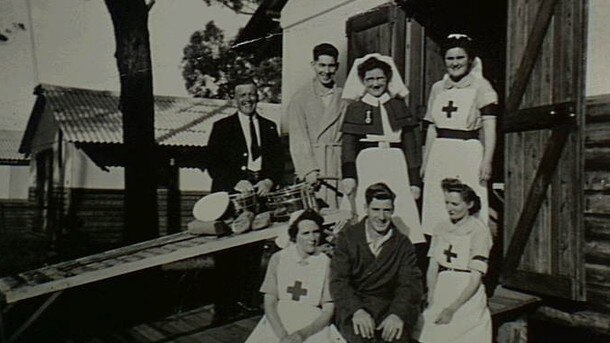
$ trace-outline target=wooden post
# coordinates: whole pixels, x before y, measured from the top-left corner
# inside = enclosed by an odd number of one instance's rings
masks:
[[[170,158],[168,165],[167,201],[167,233],[170,234],[181,231],[181,201],[179,173],[179,168],[174,158]]]
[[[116,43],[116,56],[121,86],[120,109],[123,115],[123,141],[125,149],[125,239],[128,243],[154,238],[159,235],[157,205],[157,166],[155,153],[154,124],[154,108],[152,84],[152,71],[150,53],[149,34],[147,26],[149,6],[142,0],[104,0],[113,21]]]
[[[4,343],[5,341],[6,343],[6,337],[4,323],[4,313],[6,305],[6,303],[4,299],[0,298],[0,342]]]

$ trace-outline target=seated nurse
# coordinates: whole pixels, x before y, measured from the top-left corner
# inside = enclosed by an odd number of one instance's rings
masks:
[[[270,259],[266,275],[260,290],[264,295],[264,306],[265,314],[245,343],[266,343],[279,342],[283,343],[300,342],[313,343],[344,342],[334,327],[329,325],[334,312],[334,306],[329,291],[329,271],[330,259],[323,253],[319,252],[318,246],[323,219],[318,213],[310,209],[292,214],[295,218],[289,226],[288,232],[290,243],[283,249],[274,254]]]
[[[492,341],[492,323],[482,278],[488,270],[489,252],[492,246],[492,237],[486,224],[475,216],[481,208],[481,199],[471,187],[456,179],[444,179],[439,187],[444,195],[445,206],[449,219],[438,224],[434,230],[428,255],[430,259],[427,275],[428,297],[428,305],[420,317],[413,337],[420,343],[443,343],[447,342],[458,343],[486,343]]]

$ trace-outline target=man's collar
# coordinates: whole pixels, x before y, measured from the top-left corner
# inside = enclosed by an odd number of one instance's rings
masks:
[[[251,115],[253,119],[257,120],[258,118],[258,114],[255,110],[252,114],[245,114],[241,112],[238,109],[237,114],[238,118],[245,120],[248,120]]]
[[[321,97],[324,96],[329,95],[334,93],[336,88],[336,82],[333,81],[332,87],[329,88],[321,84],[317,79],[317,78],[312,79],[313,85],[313,89],[315,94]]]
[[[370,225],[368,218],[365,218],[365,236],[367,244],[369,244],[376,240],[373,236],[376,232]],[[391,222],[386,233],[382,236],[377,239],[385,240],[384,241],[389,239],[392,235],[393,229],[393,225]]]
[[[368,93],[365,94],[361,99],[361,101],[372,106],[377,107],[380,103],[384,104],[391,99],[390,95],[386,92],[379,97],[375,97]]]
[[[470,72],[469,74],[463,77],[463,78],[456,82],[451,79],[448,75],[445,75],[443,79],[444,81],[443,85],[445,89],[448,89],[455,88],[459,89],[467,87],[471,85],[474,79],[474,75]]]

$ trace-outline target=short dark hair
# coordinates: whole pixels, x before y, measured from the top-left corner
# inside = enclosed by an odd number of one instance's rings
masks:
[[[447,51],[453,48],[462,48],[468,55],[468,60],[473,60],[477,55],[474,42],[469,36],[461,34],[454,34],[449,36],[441,43],[441,55],[443,59],[445,58]]]
[[[306,209],[292,222],[288,229],[289,238],[291,242],[296,242],[296,238],[299,229],[298,226],[299,223],[305,220],[313,220],[321,230],[324,222],[324,218],[316,211],[312,209]]]
[[[389,83],[392,77],[392,69],[390,65],[374,57],[370,57],[358,66],[357,71],[358,69],[358,74],[361,80],[365,80],[364,79],[366,72],[375,69],[381,69],[384,73]]]
[[[325,55],[333,57],[336,61],[338,58],[339,53],[337,48],[331,44],[327,43],[321,43],[313,48],[313,60],[316,61],[321,55]]]
[[[244,85],[248,85],[250,84],[255,86],[258,87],[257,83],[255,81],[252,77],[240,77],[231,81],[232,89],[234,90],[237,86]]]
[[[230,96],[230,98],[234,99],[235,97],[235,91],[238,86],[245,85],[254,85],[258,90],[258,86],[254,79],[250,77],[239,77],[229,81],[228,85],[229,87],[228,92]]]
[[[373,199],[384,200],[390,199],[393,204],[396,197],[395,193],[384,183],[381,182],[370,185],[365,191],[365,199],[367,207],[371,203]]]
[[[441,186],[444,192],[454,192],[459,193],[463,201],[467,203],[472,203],[473,205],[469,210],[469,214],[472,215],[478,212],[481,208],[481,202],[480,198],[471,187],[457,179],[451,178],[446,178],[441,181]]]

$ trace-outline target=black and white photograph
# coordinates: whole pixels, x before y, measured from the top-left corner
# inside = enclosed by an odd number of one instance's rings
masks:
[[[0,343],[467,343],[610,342],[610,60],[610,2],[603,0],[0,0]]]

